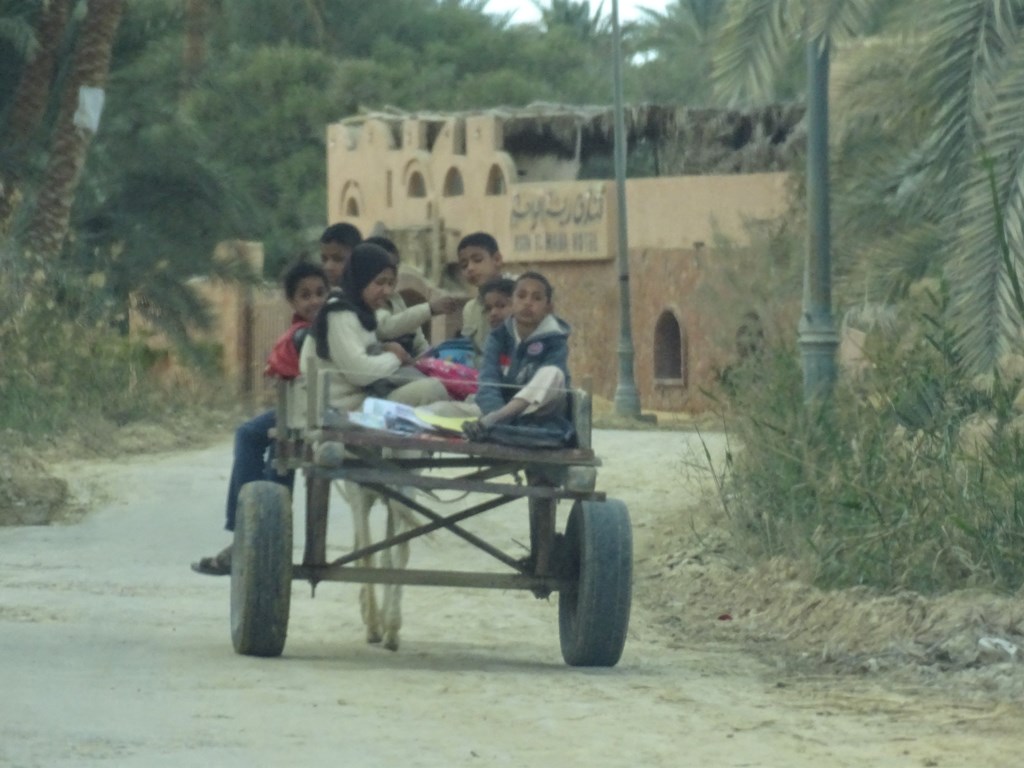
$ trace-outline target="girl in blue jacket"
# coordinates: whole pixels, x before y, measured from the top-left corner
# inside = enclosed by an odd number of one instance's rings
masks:
[[[538,272],[526,272],[517,278],[512,298],[512,313],[503,324],[492,331],[486,342],[479,379],[479,389],[475,401],[482,411],[480,426],[487,427],[503,422],[512,422],[528,415],[533,423],[547,415],[565,416],[569,375],[567,364],[569,325],[553,314],[553,289],[548,279]]]

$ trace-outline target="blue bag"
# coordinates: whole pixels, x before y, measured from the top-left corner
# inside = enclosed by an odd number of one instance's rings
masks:
[[[431,349],[427,355],[446,361],[475,368],[475,354],[472,340],[464,337],[457,337],[442,342]]]

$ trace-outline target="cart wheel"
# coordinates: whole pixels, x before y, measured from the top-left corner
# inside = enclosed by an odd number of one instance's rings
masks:
[[[573,666],[613,666],[619,661],[626,639],[631,604],[632,572],[632,541],[629,514],[625,504],[617,500],[609,499],[603,502],[582,501],[574,504],[566,526],[562,564],[565,576],[571,583],[559,593],[559,623],[561,651],[566,663]]]
[[[231,632],[234,649],[239,654],[259,656],[277,656],[281,654],[285,643],[289,613],[291,589],[292,525],[290,496],[286,488],[274,482],[258,481],[245,484],[239,494],[237,520],[232,551],[231,594]]]

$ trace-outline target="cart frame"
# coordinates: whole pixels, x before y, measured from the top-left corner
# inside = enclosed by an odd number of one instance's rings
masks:
[[[305,477],[305,540],[302,562],[291,564],[291,500],[282,487],[266,482],[249,483],[241,491],[232,562],[232,639],[239,654],[274,656],[281,654],[287,629],[290,581],[305,580],[315,589],[321,581],[530,590],[539,598],[559,592],[560,641],[566,663],[581,666],[613,666],[620,658],[627,631],[631,599],[632,543],[629,515],[625,505],[594,489],[600,461],[592,451],[590,396],[577,389],[570,396],[577,445],[561,449],[528,449],[448,437],[405,435],[357,427],[326,406],[330,372],[311,371],[304,419],[296,419],[296,385],[281,382],[278,392],[275,465],[278,472],[302,470]],[[356,482],[416,512],[425,520],[416,527],[332,559],[327,559],[327,525],[332,483],[338,479]],[[366,557],[443,528],[505,565],[507,572],[369,568],[355,565]],[[530,539],[529,555],[517,558],[459,525],[464,521],[522,498],[528,499]],[[468,491],[488,498],[446,515],[431,508],[421,494],[412,499],[408,489]],[[564,531],[558,532],[556,506],[560,499],[573,502]],[[419,473],[425,469],[446,471],[441,475]]]

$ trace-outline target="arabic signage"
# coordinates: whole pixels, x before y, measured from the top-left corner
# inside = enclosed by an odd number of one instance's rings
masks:
[[[592,260],[610,258],[609,235],[613,218],[610,214],[613,199],[607,182],[570,182],[564,183],[518,184],[510,198],[510,213],[509,218],[511,251],[514,260],[529,261]]]

